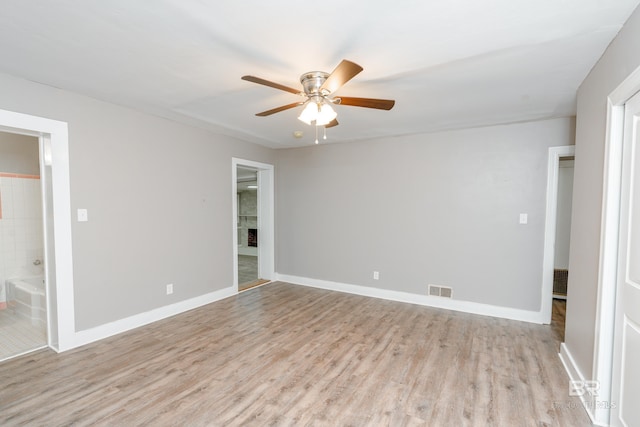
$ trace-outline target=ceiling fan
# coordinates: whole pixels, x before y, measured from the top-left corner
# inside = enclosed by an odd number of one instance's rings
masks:
[[[304,97],[304,100],[261,112],[255,115],[262,117],[267,116],[303,105],[305,106],[298,118],[307,124],[328,128],[338,125],[336,118],[338,114],[332,109],[331,104],[338,105],[354,106],[386,110],[390,110],[395,104],[394,100],[348,97],[335,97],[334,93],[346,83],[362,71],[362,67],[348,60],[342,60],[332,73],[318,71],[308,72],[301,75],[300,79],[303,91],[266,80],[255,76],[245,75],[241,79],[288,92]]]

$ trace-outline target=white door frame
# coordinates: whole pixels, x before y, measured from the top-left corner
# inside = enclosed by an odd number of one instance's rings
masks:
[[[550,147],[548,154],[548,167],[546,201],[545,227],[544,242],[542,281],[541,304],[541,322],[548,325],[551,321],[552,312],[553,284],[557,215],[557,207],[558,181],[560,161],[561,157],[566,157],[575,155],[575,145],[566,146]]]
[[[45,155],[51,166],[51,198],[54,202],[53,207],[52,230],[45,230],[45,235],[55,235],[53,246],[55,255],[49,253],[45,244],[45,260],[54,260],[54,266],[45,266],[45,275],[52,274],[56,277],[47,277],[47,283],[55,287],[55,301],[50,301],[56,314],[56,321],[49,321],[48,346],[57,351],[63,351],[74,347],[75,337],[75,322],[72,251],[70,188],[68,145],[68,128],[67,123],[30,115],[0,109],[0,130],[39,137],[40,143],[41,173]]]
[[[618,425],[619,422],[633,424],[637,418],[637,414],[633,414],[634,408],[625,408],[625,406],[637,406],[633,404],[629,405],[627,383],[632,387],[637,383],[638,377],[627,377],[628,370],[638,360],[628,353],[627,345],[640,336],[640,331],[637,326],[639,322],[634,303],[639,297],[638,291],[630,290],[638,287],[637,274],[634,274],[633,261],[637,261],[634,256],[634,241],[637,235],[635,217],[637,189],[635,189],[638,177],[637,160],[638,125],[636,121],[640,111],[640,92],[625,103],[625,113],[623,139],[622,169],[621,182],[620,218],[616,299],[615,311],[613,363],[611,391],[611,401],[617,403],[611,407],[610,424]],[[635,337],[629,337],[628,333],[632,333]],[[629,415],[631,419],[624,420]],[[637,396],[631,398],[636,400]]]
[[[232,162],[232,212],[233,218],[232,222],[233,248],[233,287],[238,293],[238,251],[237,228],[238,224],[237,199],[237,166],[252,168],[257,170],[258,187],[257,191],[258,205],[258,227],[259,231],[258,258],[258,269],[260,278],[273,281],[275,274],[274,207],[274,165],[247,160],[233,157]]]
[[[625,79],[608,97],[604,168],[603,199],[601,229],[597,306],[593,369],[593,380],[599,381],[600,387],[597,401],[611,403],[611,389],[615,324],[618,254],[618,237],[620,222],[620,204],[622,175],[622,156],[624,121],[624,105],[632,96],[640,90],[640,67]],[[593,405],[591,409],[594,422],[601,425],[609,425],[610,411],[606,405]]]

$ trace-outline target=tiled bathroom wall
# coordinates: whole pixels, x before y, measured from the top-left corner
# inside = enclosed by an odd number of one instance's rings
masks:
[[[35,175],[13,174],[0,172],[0,309],[6,308],[6,297],[5,280],[12,277],[31,276],[43,267],[33,265],[43,261],[43,234],[40,177]]]

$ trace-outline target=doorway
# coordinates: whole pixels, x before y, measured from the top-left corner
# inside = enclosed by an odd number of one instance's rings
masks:
[[[566,265],[568,270],[568,261],[571,203],[573,183],[573,157],[575,153],[575,146],[549,147],[545,224],[542,283],[541,323],[550,324],[552,319],[552,309],[554,302],[562,299],[562,295],[554,295],[554,280],[556,275],[557,265]],[[564,168],[561,168],[561,164],[571,167],[571,180],[566,179]]]
[[[624,123],[622,151],[622,168],[620,192],[620,214],[619,218],[616,292],[614,341],[611,398],[611,421],[611,425],[638,425],[640,421],[640,410],[637,404],[637,397],[640,392],[640,316],[638,309],[640,305],[640,268],[637,263],[640,255],[640,183],[638,147],[640,146],[640,91],[625,103],[624,112]]]
[[[568,156],[559,158],[557,201],[556,218],[556,231],[554,257],[553,298],[560,300],[566,300],[569,271],[569,250],[571,222],[572,198],[573,192],[574,156]]]
[[[233,214],[234,246],[233,250],[234,262],[234,285],[239,292],[262,285],[271,281],[274,275],[273,208],[273,166],[240,159],[233,159],[232,165],[233,175]]]
[[[259,222],[258,209],[258,169],[241,166],[237,166],[237,187],[236,191],[237,199],[237,240],[238,290],[245,290],[263,284],[264,280],[260,278],[259,265],[259,253],[258,226]]]
[[[42,194],[44,251],[44,274],[46,286],[47,326],[48,346],[57,351],[63,351],[76,346],[75,316],[73,301],[73,270],[71,236],[71,217],[70,194],[68,125],[64,122],[44,118],[0,109],[0,131],[36,137],[39,141],[40,165],[40,174]]]
[[[614,390],[617,386],[615,376],[619,377],[620,361],[614,358],[614,339],[616,332],[617,311],[616,307],[618,286],[619,242],[622,212],[621,207],[623,182],[623,155],[626,103],[640,91],[640,67],[633,72],[607,97],[607,129],[606,133],[603,196],[602,229],[601,234],[596,321],[592,380],[600,385],[597,396],[584,403],[595,422],[604,425],[614,422],[620,415],[619,408],[612,408],[612,404],[619,405],[612,399],[620,397],[620,390]],[[631,384],[637,387],[640,382],[637,377],[632,380]],[[598,402],[609,404],[599,405]]]
[[[0,361],[17,356],[45,347],[47,343],[47,305],[46,286],[44,278],[44,248],[42,194],[40,172],[39,140],[35,137],[8,132],[0,132],[0,331]]]

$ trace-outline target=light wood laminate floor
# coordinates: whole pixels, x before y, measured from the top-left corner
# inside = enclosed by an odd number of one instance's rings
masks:
[[[250,283],[255,281],[259,279],[258,274],[258,256],[238,255],[238,280],[239,288],[242,289],[244,284]]]
[[[41,351],[0,364],[0,425],[119,425],[258,426],[269,425],[308,426],[586,426],[590,423],[577,398],[568,397],[568,380],[557,354],[559,343],[553,327],[459,313],[275,282],[171,318],[63,354]]]

